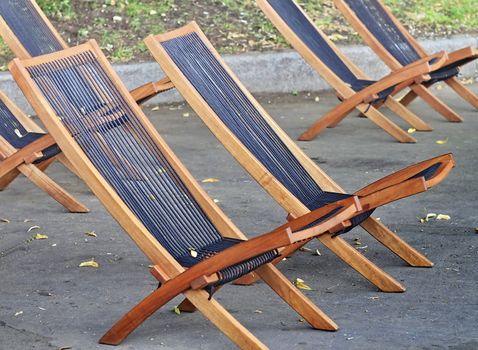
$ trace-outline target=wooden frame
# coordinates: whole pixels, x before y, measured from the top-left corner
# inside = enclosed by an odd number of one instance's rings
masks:
[[[43,156],[42,151],[54,144],[50,136],[46,133],[45,136],[21,149],[16,149],[3,138],[0,135],[0,191],[4,190],[18,175],[23,174],[38,187],[49,195],[72,213],[85,213],[89,211],[88,208],[81,203],[45,174],[44,171],[52,164],[56,157],[51,158],[38,164],[33,163]],[[29,118],[4,94],[0,90],[0,99],[12,113],[20,124],[28,131],[42,133],[42,129],[38,126]]]
[[[16,59],[8,66],[13,76],[54,139],[63,150],[65,155],[77,169],[83,169],[82,178],[107,209],[155,266],[151,272],[160,281],[161,286],[130,311],[109,331],[99,341],[106,344],[118,344],[156,310],[177,295],[183,293],[187,298],[190,305],[198,309],[227,336],[238,346],[245,349],[265,349],[266,347],[236,320],[214,299],[208,300],[208,293],[201,289],[209,282],[217,280],[216,272],[223,268],[268,251],[310,239],[330,230],[334,227],[346,225],[347,220],[363,210],[355,196],[346,199],[316,210],[286,224],[269,233],[248,241],[244,235],[207,195],[170,149],[121,82],[94,40],[84,45],[36,58],[23,60]],[[93,165],[62,123],[25,68],[75,55],[86,51],[93,52],[101,66],[110,77],[119,93],[127,102],[138,120],[151,136],[155,144],[162,152],[199,205],[223,236],[238,238],[244,241],[186,270],[159,243],[126,205]],[[257,274],[286,302],[316,329],[337,330],[337,325],[303,295],[271,264],[266,264],[256,270]],[[311,228],[303,228],[324,215],[336,209],[340,210],[330,218]]]
[[[215,50],[195,22],[182,28],[162,35],[146,37],[145,43],[153,55],[175,86],[213,133],[226,148],[262,187],[293,217],[299,217],[308,213],[308,208],[286,189],[239,140],[227,127],[201,96],[199,92],[193,87],[161,45],[161,42],[193,32],[197,33],[262,116],[323,190],[344,193],[343,189],[338,185],[303,152],[286,134],[267,113],[240,82]],[[334,236],[334,230],[317,238],[348,264],[383,291],[392,292],[400,292],[405,290],[399,283],[367,259],[349,244],[340,236]],[[410,246],[380,222],[373,218],[369,218],[362,225],[371,235],[412,266],[429,267],[433,265],[427,258]],[[445,155],[442,160],[447,164],[446,168],[440,169],[440,173],[447,174],[453,165],[453,161],[451,155]],[[295,251],[300,245],[296,245],[281,252],[286,256]],[[405,171],[414,172],[422,165],[418,165]],[[368,195],[373,195],[369,190],[362,190]],[[395,197],[399,193],[390,188]],[[377,190],[386,188],[370,186]],[[392,197],[377,195],[383,199]],[[390,177],[386,181],[390,181],[396,177]],[[424,188],[433,184],[426,184],[420,191]]]
[[[24,170],[23,173],[28,175],[33,181],[33,176],[41,180],[36,180],[38,185],[53,196],[58,196],[57,200],[61,200],[65,204],[74,211],[83,212],[87,209],[75,200],[72,196],[62,189],[49,178],[44,178],[45,174],[39,173],[32,164],[29,171]],[[156,82],[150,82],[132,90],[131,94],[140,105],[158,94],[173,88],[167,78]],[[17,58],[24,59],[32,58],[26,49],[5,21],[0,14],[0,35],[12,51]],[[38,5],[35,0],[26,0],[30,2],[47,27],[65,50],[69,47]],[[36,125],[28,118],[21,116],[24,114],[15,107],[17,118],[21,118],[21,123],[28,123],[29,129],[38,132],[44,132],[40,127]],[[73,165],[61,154],[54,158],[59,160],[72,172],[81,178],[81,171],[76,171]],[[16,177],[15,172],[18,176],[18,171],[12,171],[8,177],[4,176],[0,181],[0,189],[6,187]],[[46,169],[51,163],[44,165]]]
[[[402,65],[395,59],[387,49],[368,29],[344,0],[334,0],[335,5],[368,45],[382,60],[382,61],[394,71],[401,69]],[[409,86],[411,90],[401,99],[401,103],[406,106],[419,96],[436,111],[451,122],[460,122],[464,119],[443,102],[431,93],[428,89],[431,85],[426,78],[422,81],[418,81]],[[378,2],[388,16],[420,56],[424,58],[430,56],[413,36],[409,33],[393,14],[390,9],[378,0]],[[448,85],[473,106],[478,109],[478,96],[463,85],[455,76],[443,81]],[[447,54],[449,58],[444,62],[443,67],[465,59],[473,60],[478,58],[478,48],[467,47]],[[432,69],[432,72],[437,69]]]
[[[414,80],[420,79],[431,70],[427,60],[418,64],[405,67],[399,72],[393,73],[383,78],[376,83],[360,91],[356,92],[327,66],[300,38],[287,24],[266,0],[256,0],[257,4],[274,25],[294,48],[334,89],[343,102],[324,115],[298,138],[302,141],[308,141],[314,138],[327,127],[334,127],[348,115],[352,110],[357,109],[398,141],[412,143],[417,141],[405,131],[381,113],[378,108],[383,104],[390,108],[396,114],[417,130],[422,131],[431,131],[433,128],[390,96],[382,103],[377,103],[369,106],[370,101],[374,100],[379,92],[396,85],[395,92],[400,91],[412,84]],[[308,20],[336,54],[358,79],[371,80],[368,76],[340,51],[336,45],[318,28],[298,4],[294,3],[304,16]]]

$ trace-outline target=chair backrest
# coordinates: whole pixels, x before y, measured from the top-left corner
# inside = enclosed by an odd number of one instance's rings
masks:
[[[332,71],[336,76],[356,90],[361,90],[359,78],[356,73],[357,69],[351,65],[350,61],[344,62],[344,57],[339,50],[315,24],[297,3],[292,0],[257,0],[258,4],[286,38],[301,54],[305,56],[301,46],[307,47],[323,65]],[[323,67],[319,67],[318,71],[323,75]],[[333,82],[329,81],[337,90],[337,88]]]
[[[423,55],[422,50],[415,41],[386,7],[382,4],[380,0],[334,0],[337,6],[356,29],[358,25],[364,30],[358,30],[370,46],[372,40],[376,43],[375,47],[380,46],[385,50],[402,66],[412,63],[420,59]]]
[[[34,57],[58,51],[68,47],[54,28],[34,0],[2,0],[0,3],[0,33],[9,46],[17,57],[22,58]]]
[[[129,234],[134,235],[132,228],[138,219],[142,227],[159,242],[175,260],[181,263],[181,257],[190,257],[190,251],[220,241],[223,237],[210,218],[222,215],[219,210],[202,191],[157,133],[116,76],[96,43],[92,41],[84,45],[53,54],[23,61],[15,60],[11,69],[20,86],[24,87],[23,81],[27,79],[30,84],[36,85],[38,89],[23,89],[30,101],[45,99],[43,103],[35,102],[37,113],[69,159],[78,159],[77,167],[83,169],[82,177]],[[146,252],[151,249],[141,237],[135,240]],[[123,203],[127,208],[125,215],[117,215]],[[149,252],[150,258],[154,259],[154,253]],[[81,161],[86,165],[81,167]]]
[[[251,175],[269,191],[285,209],[295,213],[300,210],[297,205],[308,208],[324,192],[318,181],[322,178],[328,190],[339,189],[292,141],[273,121],[241,84],[226,65],[196,24],[192,23],[187,26],[164,35],[152,36],[146,39],[147,46],[161,63],[163,69],[178,89],[221,141]],[[192,97],[191,92],[198,92]]]

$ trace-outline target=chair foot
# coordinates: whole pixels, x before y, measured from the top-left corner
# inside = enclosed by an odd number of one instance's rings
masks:
[[[478,109],[478,96],[475,94],[465,86],[455,77],[452,78],[445,81],[445,83],[451,87],[455,92],[468,102],[475,108]]]

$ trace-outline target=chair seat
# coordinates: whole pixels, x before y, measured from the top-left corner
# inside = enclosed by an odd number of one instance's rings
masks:
[[[211,285],[206,288],[209,292],[212,295],[216,287],[227,283],[237,279],[253,271],[259,267],[273,260],[280,255],[278,251],[274,250],[234,265],[222,270],[218,272],[219,277],[219,281]],[[190,267],[195,265],[203,260],[208,258],[237,244],[242,242],[242,240],[223,237],[221,240],[208,245],[201,248],[191,247],[191,251],[187,254],[180,257],[176,260],[184,267]]]
[[[28,145],[46,135],[43,133],[30,132],[21,137],[14,137],[16,138],[10,137],[8,140],[11,145],[17,149],[20,149]],[[42,150],[43,156],[35,161],[34,164],[37,164],[49,159],[57,155],[61,152],[60,148],[56,144]]]

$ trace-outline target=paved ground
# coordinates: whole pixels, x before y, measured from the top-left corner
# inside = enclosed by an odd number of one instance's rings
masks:
[[[383,294],[316,242],[307,245],[313,252],[318,248],[323,255],[315,256],[310,252],[301,252],[279,266],[291,281],[300,276],[314,289],[304,292],[338,323],[342,329],[333,333],[312,330],[262,283],[252,287],[227,286],[215,296],[248,328],[273,349],[478,349],[478,302],[477,285],[478,241],[477,180],[478,114],[448,90],[436,91],[465,117],[466,123],[453,125],[445,122],[422,103],[414,103],[413,108],[435,127],[434,133],[417,133],[418,145],[399,145],[367,120],[352,116],[336,129],[327,131],[314,142],[300,144],[328,173],[347,189],[352,191],[388,173],[414,162],[446,152],[454,152],[459,165],[446,181],[432,191],[377,210],[377,216],[437,263],[433,269],[411,269],[358,228],[345,237],[351,241],[357,238],[367,248],[362,252],[409,288],[404,294]],[[99,337],[126,311],[155,287],[155,283],[148,273],[148,262],[83,184],[58,164],[48,172],[92,209],[88,215],[70,215],[24,179],[20,179],[0,195],[0,217],[11,221],[0,225],[0,276],[0,349],[52,349],[62,347],[77,349],[109,349],[96,344]],[[203,185],[243,230],[251,236],[268,230],[283,222],[285,214],[251,179],[223,149],[194,114],[185,107],[162,106],[158,111],[146,110],[160,131],[197,179],[218,178],[221,182]],[[120,349],[232,349],[232,344],[199,314],[176,314],[170,311],[180,300],[176,299],[155,315],[127,339]],[[261,98],[265,106],[291,136],[296,137],[304,128],[336,102],[332,95],[320,94],[320,103],[314,102],[314,96]],[[428,212],[448,214],[453,219],[420,224],[417,220]],[[78,268],[78,264],[93,257],[101,264],[99,269]],[[21,243],[37,232],[49,235],[47,240]],[[98,238],[87,237],[84,232],[96,231]],[[26,232],[33,225],[41,226],[40,230]],[[435,142],[446,138],[449,142],[441,146]]]

